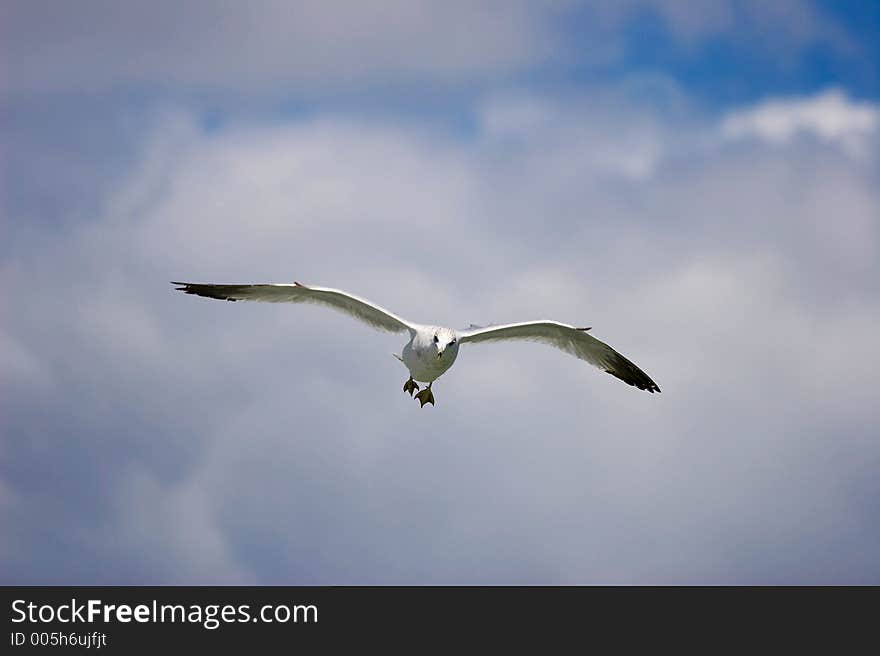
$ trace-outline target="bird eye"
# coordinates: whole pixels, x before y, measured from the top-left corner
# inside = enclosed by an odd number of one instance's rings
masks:
[[[433,339],[434,343],[438,343],[439,341],[439,339],[437,335],[435,335]]]
[[[450,343],[451,344],[455,344],[457,340],[454,338],[453,338]]]

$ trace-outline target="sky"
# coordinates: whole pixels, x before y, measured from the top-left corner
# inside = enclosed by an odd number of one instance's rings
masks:
[[[877,403],[880,303],[880,3],[866,1],[646,0],[380,1],[65,3],[1,0],[0,22],[0,583],[15,584],[880,584],[880,407]],[[663,394],[643,393],[565,354],[534,343],[463,345],[455,366],[433,385],[437,406],[422,408],[400,389],[408,374],[394,357],[404,342],[320,307],[220,302],[175,293],[170,282],[301,282],[350,290],[415,321],[456,327],[543,318],[584,326],[637,363],[659,384]]]

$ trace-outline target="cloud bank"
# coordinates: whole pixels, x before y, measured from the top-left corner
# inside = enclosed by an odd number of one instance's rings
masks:
[[[724,0],[695,12],[689,3],[672,0],[538,0],[481,1],[375,0],[354,3],[337,0],[300,0],[294,3],[271,0],[255,0],[246,4],[192,0],[183,5],[165,0],[135,6],[94,0],[58,4],[11,0],[0,8],[4,41],[0,90],[13,94],[67,93],[136,93],[144,88],[172,90],[190,95],[242,93],[304,96],[358,90],[381,94],[385,85],[431,81],[450,88],[502,81],[513,75],[552,70],[552,66],[598,68],[624,61],[640,45],[637,25],[648,25],[669,36],[670,46],[692,51],[715,38],[748,45],[748,49],[790,59],[816,44],[851,55],[850,37],[839,24],[808,1],[788,0],[769,3],[752,0]]]
[[[868,139],[863,116],[876,116],[877,107],[835,93],[747,108],[716,118],[686,108],[674,114],[631,102],[625,95],[525,93],[487,97],[473,108],[474,133],[449,133],[418,123],[341,114],[263,123],[243,120],[209,131],[187,110],[161,114],[120,185],[103,193],[98,211],[82,220],[22,230],[0,266],[3,281],[0,516],[2,576],[6,583],[872,583],[880,581],[875,385],[878,364],[878,168],[872,150],[854,156],[838,139]],[[538,345],[495,345],[463,349],[455,368],[436,384],[437,407],[423,410],[400,390],[406,372],[390,354],[403,344],[320,308],[218,303],[175,294],[166,282],[175,279],[227,282],[299,280],[349,289],[414,319],[456,325],[548,317],[587,325],[657,379],[663,395],[643,395],[574,359]],[[780,107],[794,128],[766,132],[763,111]],[[827,111],[850,122],[828,133]]]

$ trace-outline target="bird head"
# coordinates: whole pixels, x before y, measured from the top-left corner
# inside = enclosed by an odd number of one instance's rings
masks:
[[[433,343],[436,350],[438,359],[445,357],[455,357],[458,349],[458,341],[457,336],[454,331],[446,328],[439,328],[434,332],[433,339]]]

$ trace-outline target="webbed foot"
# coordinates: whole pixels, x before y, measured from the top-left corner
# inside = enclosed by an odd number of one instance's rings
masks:
[[[434,398],[433,394],[431,390],[431,386],[430,384],[423,390],[414,396],[420,403],[422,408],[427,402],[434,406]]]
[[[420,389],[418,384],[414,381],[411,376],[405,383],[403,387],[403,391],[408,393],[413,396],[414,391]]]

